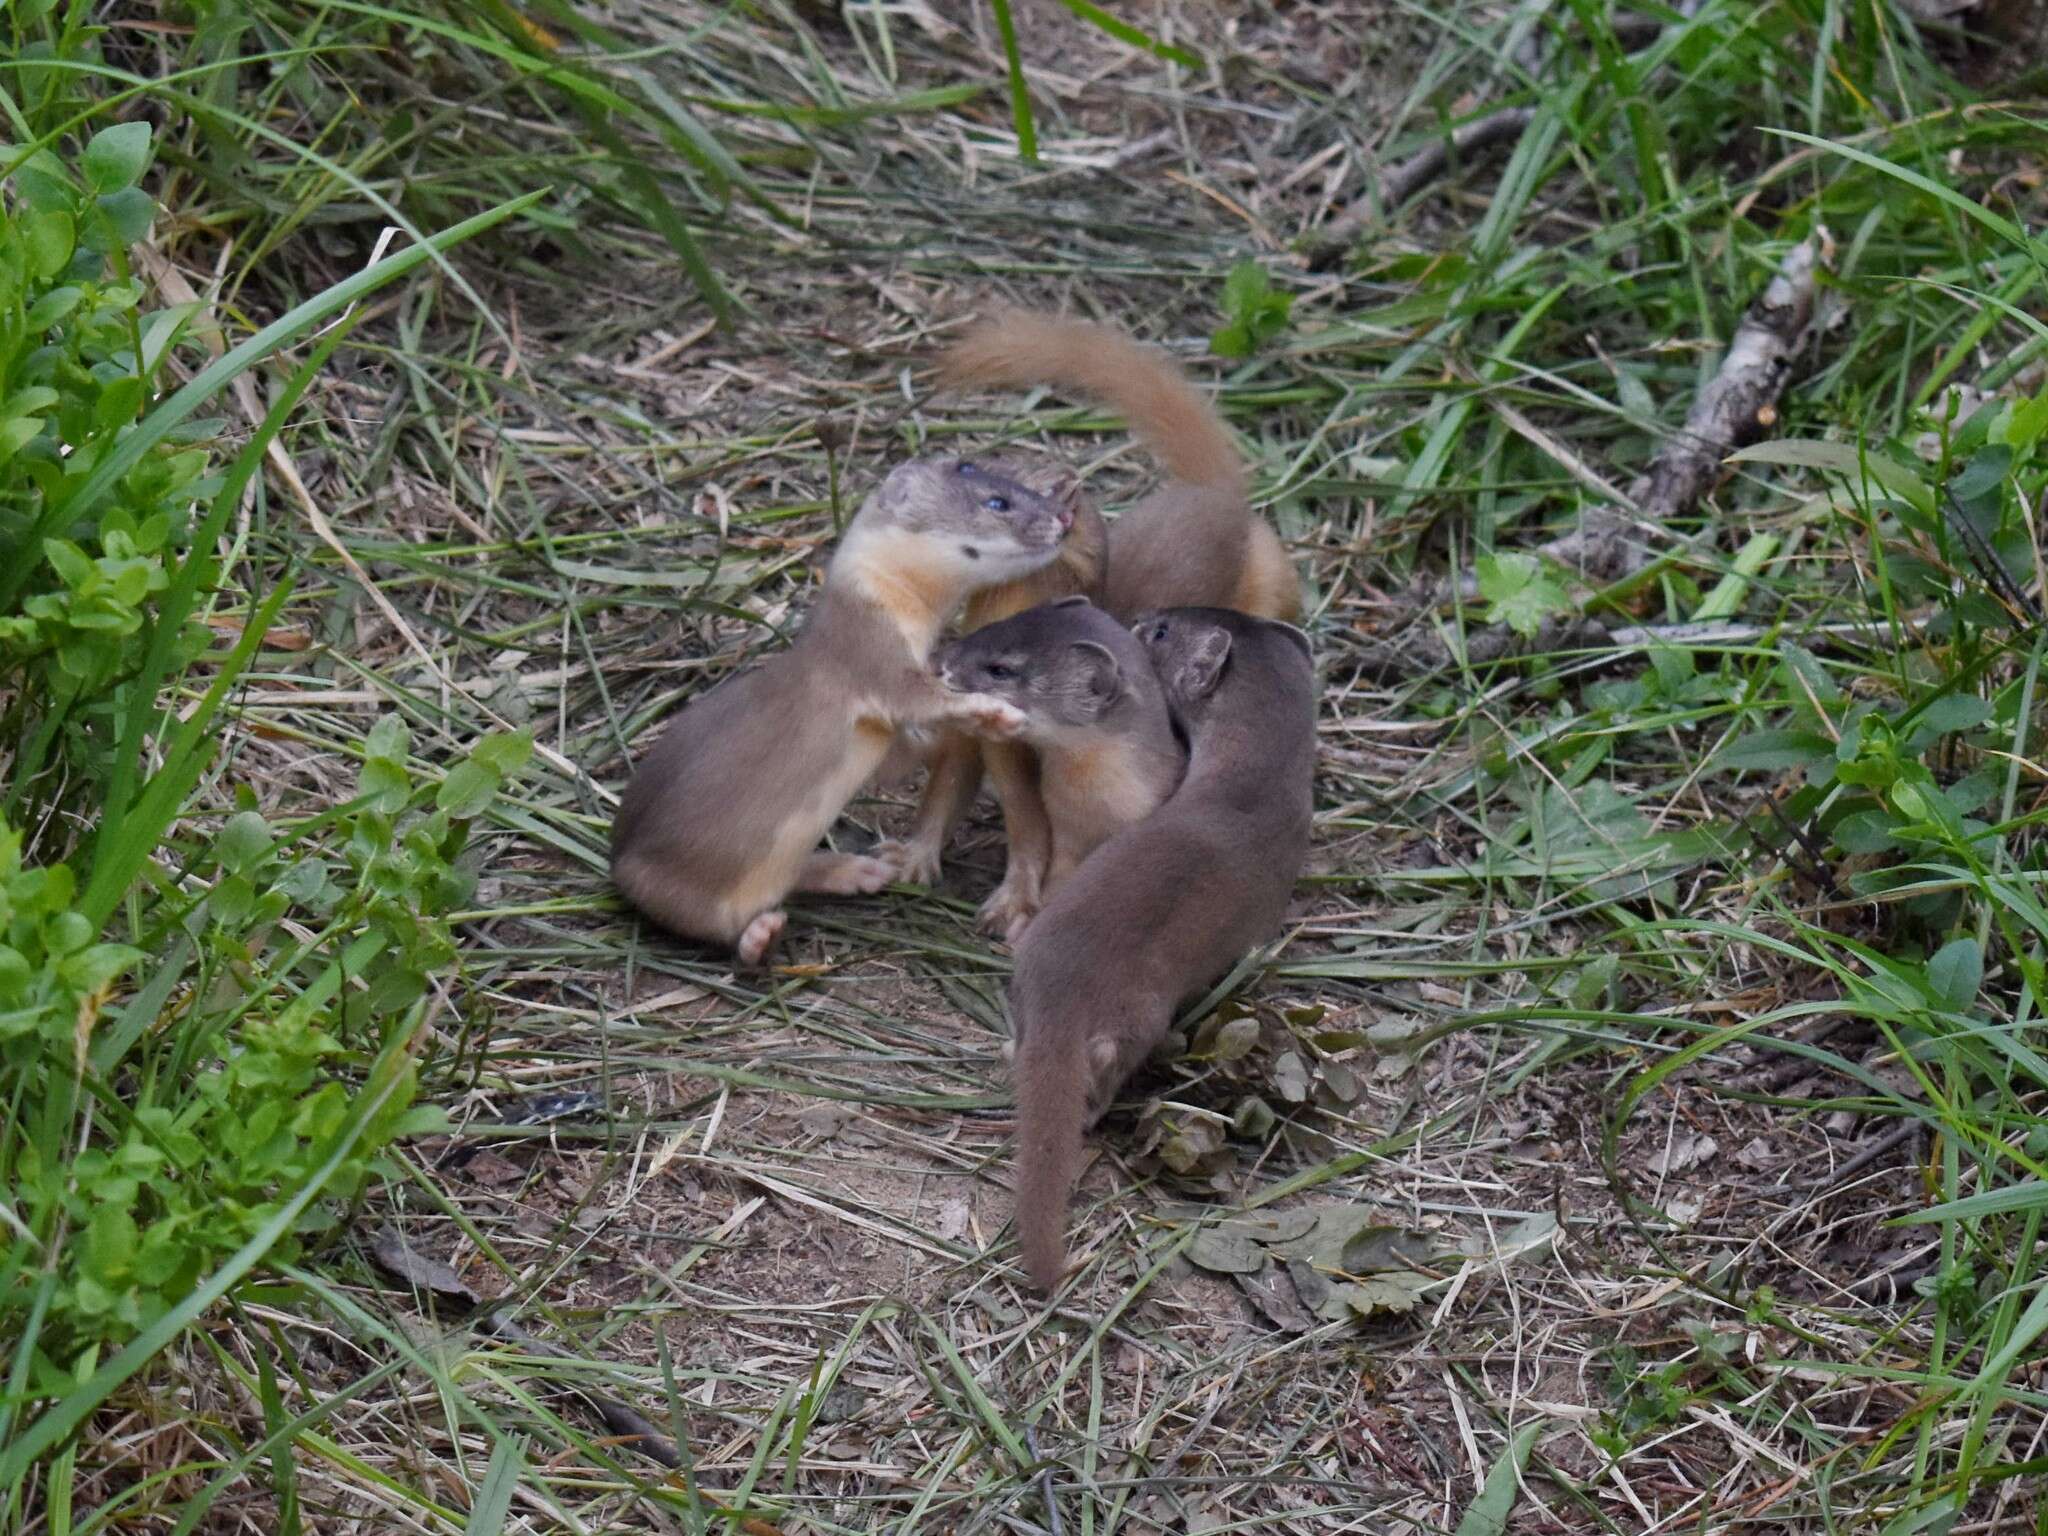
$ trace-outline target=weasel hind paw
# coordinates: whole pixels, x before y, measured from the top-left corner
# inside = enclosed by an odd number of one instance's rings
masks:
[[[981,906],[978,916],[978,925],[982,932],[1001,937],[1014,945],[1039,909],[1039,902],[1035,896],[1006,880]]]
[[[788,915],[780,910],[772,910],[754,917],[740,935],[735,946],[738,960],[743,966],[758,966],[780,938],[786,925]]]

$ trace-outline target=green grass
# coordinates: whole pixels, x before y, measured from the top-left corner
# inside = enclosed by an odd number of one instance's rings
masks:
[[[147,122],[147,237],[112,241],[51,356],[6,331],[8,400],[72,447],[0,459],[0,804],[22,850],[0,879],[0,1529],[27,1532],[398,1529],[979,1530],[1081,1530],[2029,1530],[2043,1493],[2048,907],[2042,895],[2037,508],[2046,485],[2040,93],[2021,44],[1973,44],[1859,0],[1704,6],[1653,35],[1591,2],[1543,10],[1533,56],[1504,17],[1460,7],[1249,9],[1227,36],[1201,7],[981,9],[264,4],[93,27],[88,7],[16,8],[5,94],[10,239],[58,238],[22,145],[51,150],[77,238],[134,224],[118,121]],[[971,930],[996,854],[985,819],[958,840],[944,888],[799,908],[786,968],[755,979],[634,924],[603,879],[610,807],[655,722],[799,622],[833,532],[886,464],[926,443],[1014,436],[1077,460],[1112,511],[1146,482],[1116,425],[1058,398],[927,399],[919,362],[957,317],[997,296],[1103,313],[1200,359],[1258,464],[1258,493],[1311,579],[1325,689],[1318,849],[1286,947],[1244,966],[1186,1019],[1186,1053],[1134,1083],[1077,1202],[1079,1273],[1050,1312],[1022,1287],[1007,1232],[1003,957]],[[1648,575],[1599,599],[1527,558],[1648,465],[1788,249],[1824,241],[1821,315],[1767,439],[1655,547]],[[1372,659],[1417,624],[1484,628],[1493,609],[1658,628],[1717,618],[1723,638],[1537,654],[1388,681]],[[1387,166],[1497,105],[1532,108],[1530,129],[1360,224],[1348,260],[1318,274],[1297,254]],[[903,817],[888,794],[853,808],[849,844]],[[52,274],[0,293],[17,319]],[[1416,604],[1472,574],[1477,601]]]

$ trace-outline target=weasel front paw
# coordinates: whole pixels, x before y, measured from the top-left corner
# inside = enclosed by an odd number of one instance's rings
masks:
[[[1013,705],[992,695],[970,694],[962,697],[956,709],[956,717],[975,734],[991,740],[1010,740],[1020,736],[1028,717]]]
[[[1026,883],[1006,878],[978,910],[978,926],[982,932],[1000,937],[1012,944],[1016,943],[1033,917],[1037,914],[1040,905],[1037,893],[1026,889]]]
[[[887,864],[893,872],[893,878],[904,883],[935,885],[939,881],[942,865],[941,851],[937,846],[918,841],[898,839],[879,842],[872,850],[874,859]]]

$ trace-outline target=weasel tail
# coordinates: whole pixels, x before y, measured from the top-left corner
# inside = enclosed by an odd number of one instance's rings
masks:
[[[942,380],[957,385],[1050,386],[1095,399],[1121,414],[1166,469],[1166,481],[1116,520],[1109,530],[1102,607],[1126,622],[1149,610],[1182,606],[1220,607],[1291,622],[1301,615],[1300,582],[1280,538],[1251,508],[1245,463],[1216,408],[1170,357],[1113,327],[1026,311],[1003,312],[962,334],[939,361]]]
[[[1018,1129],[1016,1167],[1018,1231],[1027,1269],[1042,1293],[1053,1293],[1065,1268],[1064,1230],[1070,1192],[1079,1172],[1089,1092],[1087,1053],[1046,1037],[1045,1021],[1039,1021],[1039,1034],[1030,1045],[1020,1045],[1016,1062]]]
[[[955,385],[1053,386],[1091,396],[1123,416],[1174,480],[1243,493],[1245,479],[1243,462],[1223,422],[1208,400],[1167,356],[1108,326],[1013,309],[977,325],[954,343],[941,362],[942,378]]]

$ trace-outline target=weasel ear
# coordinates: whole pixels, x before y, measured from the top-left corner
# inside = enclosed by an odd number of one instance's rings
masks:
[[[1031,477],[1025,482],[1053,506],[1072,512],[1079,512],[1082,493],[1082,481],[1080,475],[1067,465],[1056,462],[1044,465],[1033,463]]]
[[[1057,609],[1062,609],[1080,606],[1092,606],[1091,599],[1085,594],[1076,594],[1055,600],[1046,606]]]
[[[1174,687],[1184,700],[1191,701],[1205,698],[1215,689],[1229,657],[1232,641],[1230,632],[1219,627],[1202,631],[1186,655],[1181,658],[1174,677]]]
[[[1310,639],[1305,630],[1295,625],[1279,620],[1267,620],[1270,625],[1284,634],[1299,647],[1304,657],[1313,664],[1313,653]]]
[[[1108,712],[1122,692],[1121,669],[1113,653],[1096,641],[1076,641],[1069,650],[1080,686],[1079,702],[1090,719],[1099,719]]]

